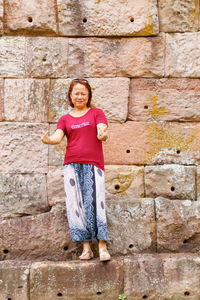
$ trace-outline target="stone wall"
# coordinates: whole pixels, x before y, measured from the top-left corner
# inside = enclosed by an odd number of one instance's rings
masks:
[[[0,300],[53,300],[59,297],[63,299],[117,299],[119,295],[126,295],[128,299],[163,299],[199,299],[200,208],[200,37],[199,26],[200,5],[199,0],[118,0],[0,0],[0,229]],[[48,146],[41,143],[40,136],[45,131],[53,132],[59,117],[69,111],[66,95],[70,80],[79,77],[88,78],[93,90],[93,105],[104,110],[109,122],[109,140],[104,146],[106,169],[106,188],[107,210],[110,237],[109,248],[114,260],[106,265],[99,264],[98,259],[88,264],[68,261],[79,257],[80,245],[71,242],[66,217],[62,164],[66,140],[56,146]],[[79,281],[81,274],[86,273],[81,282],[86,287],[81,290],[71,277],[71,271]],[[92,284],[90,276],[91,272],[96,272],[97,279]],[[95,242],[92,247],[97,257],[97,250]],[[69,281],[67,286],[63,280],[67,277]]]

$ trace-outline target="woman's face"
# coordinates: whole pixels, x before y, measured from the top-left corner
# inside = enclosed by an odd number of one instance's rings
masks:
[[[77,83],[73,88],[73,89],[70,96],[71,96],[71,99],[74,106],[74,108],[81,109],[83,109],[87,107],[88,97],[89,99],[89,93],[87,88],[83,85],[79,83]]]

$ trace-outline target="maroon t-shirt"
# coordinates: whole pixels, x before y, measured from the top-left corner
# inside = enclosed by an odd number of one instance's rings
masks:
[[[105,115],[101,109],[94,108],[90,108],[88,112],[84,115],[80,117],[74,117],[69,114],[62,116],[58,121],[57,125],[57,129],[62,129],[67,138],[67,143],[65,156],[64,160],[64,164],[73,163],[71,162],[81,163],[85,163],[92,164],[103,170],[104,170],[104,159],[103,155],[102,142],[97,139],[97,124],[101,123],[108,124]]]

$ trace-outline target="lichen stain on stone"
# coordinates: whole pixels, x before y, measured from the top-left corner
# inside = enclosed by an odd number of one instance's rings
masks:
[[[167,130],[161,129],[163,128],[158,127],[158,124],[154,123],[150,123],[152,124],[147,124],[147,138],[150,144],[151,148],[151,150],[147,152],[145,159],[146,164],[147,163],[151,162],[154,157],[164,148],[173,148],[178,149],[182,152],[183,151],[189,151],[193,150],[198,149],[199,145],[192,145],[192,143],[197,135],[199,129],[195,128],[191,129],[191,134],[186,137],[183,136],[179,134],[171,133]]]
[[[127,196],[126,190],[129,188],[133,180],[134,176],[135,175],[131,173],[129,174],[120,174],[113,179],[112,180],[112,186],[114,186],[118,184],[120,188],[118,190],[114,190],[114,192],[122,195]]]
[[[167,113],[167,109],[164,107],[159,107],[158,104],[158,97],[156,96],[152,96],[151,98],[147,100],[147,105],[149,106],[150,104],[151,108],[151,109],[148,110],[148,112],[151,116],[154,120],[155,119],[161,115],[165,114]]]
[[[194,0],[194,4],[193,8],[191,12],[190,19],[190,23],[193,24],[198,23],[198,19],[199,7],[199,0]]]
[[[150,35],[155,34],[154,27],[152,23],[152,19],[153,17],[154,16],[151,15],[147,16],[147,18],[146,22],[144,24],[144,30],[143,28],[140,32],[141,35],[141,33],[145,35]]]
[[[95,4],[96,2],[97,4],[101,2],[103,0],[95,0]]]

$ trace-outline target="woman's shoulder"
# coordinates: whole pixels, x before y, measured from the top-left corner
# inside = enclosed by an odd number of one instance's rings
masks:
[[[91,111],[95,114],[99,114],[103,113],[103,110],[99,108],[93,107],[91,107]]]

